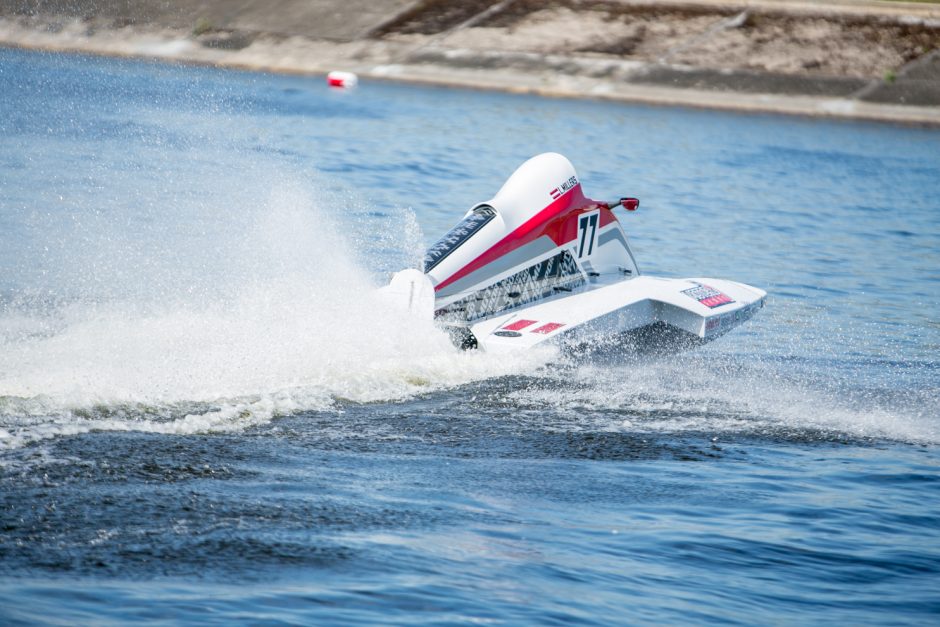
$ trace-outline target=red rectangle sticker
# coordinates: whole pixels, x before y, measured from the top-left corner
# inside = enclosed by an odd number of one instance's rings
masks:
[[[536,323],[538,321],[525,319],[520,319],[502,328],[503,330],[516,331],[520,330],[526,327]]]

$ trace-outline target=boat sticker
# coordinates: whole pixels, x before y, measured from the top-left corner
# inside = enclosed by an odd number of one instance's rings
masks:
[[[520,337],[523,335],[517,331],[511,331],[501,330],[500,331],[496,331],[493,335],[501,337]]]
[[[552,322],[541,326],[531,331],[533,333],[548,334],[564,326],[564,323],[558,323]]]
[[[702,284],[697,284],[695,287],[681,291],[682,293],[696,300],[707,307],[711,308],[715,308],[735,302],[729,296],[709,286]]]
[[[455,250],[495,217],[496,211],[491,207],[485,205],[477,208],[468,216],[444,235],[440,240],[427,250],[424,262],[424,271],[429,272]]]
[[[600,216],[599,210],[582,214],[578,220],[578,258],[580,259],[586,256],[590,256],[593,252]]]
[[[550,194],[553,200],[556,200],[579,183],[576,176],[572,176],[557,187],[551,190]]]
[[[503,330],[512,331],[518,331],[526,327],[536,323],[538,321],[525,319],[521,319],[503,327]]]

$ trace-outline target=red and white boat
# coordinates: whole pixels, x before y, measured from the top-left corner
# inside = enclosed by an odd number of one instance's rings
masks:
[[[713,340],[752,317],[765,303],[766,291],[740,283],[715,278],[663,278],[644,275],[640,272],[614,209],[637,210],[639,200],[625,197],[611,203],[586,198],[572,164],[561,154],[547,153],[534,157],[521,165],[491,200],[473,206],[460,222],[427,251],[423,271],[412,269],[397,273],[383,292],[396,302],[445,326],[458,346],[496,352],[530,348],[544,342],[554,342],[570,349],[607,351],[657,349],[678,350]]]

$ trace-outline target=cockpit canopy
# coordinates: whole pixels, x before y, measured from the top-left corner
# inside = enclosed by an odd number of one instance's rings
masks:
[[[477,206],[460,222],[450,230],[430,248],[426,252],[424,263],[424,272],[429,272],[488,223],[496,216],[496,210],[490,205],[483,204]]]

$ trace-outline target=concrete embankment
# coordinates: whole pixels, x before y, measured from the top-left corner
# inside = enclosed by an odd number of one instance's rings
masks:
[[[690,0],[655,2],[644,0],[472,0],[458,3],[435,0],[388,0],[382,3],[348,0],[251,2],[224,0],[169,0],[159,3],[129,3],[123,0],[75,0],[51,1],[7,0],[0,2],[0,45],[162,59],[264,70],[319,74],[338,68],[368,77],[536,93],[553,96],[602,98],[649,103],[940,125],[940,4],[837,0],[816,3],[797,0]]]

